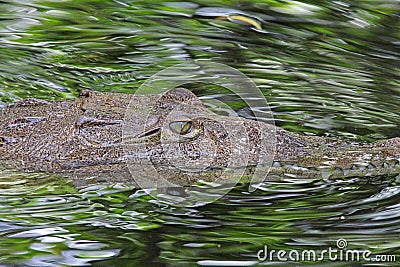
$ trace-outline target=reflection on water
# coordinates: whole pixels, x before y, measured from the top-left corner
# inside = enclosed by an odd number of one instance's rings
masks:
[[[61,180],[56,177],[36,177],[36,187],[28,174],[14,173],[1,174],[8,177],[2,184],[0,199],[0,212],[2,235],[0,246],[2,260],[7,263],[13,262],[37,266],[52,266],[52,263],[80,266],[102,260],[112,264],[123,262],[128,266],[141,266],[150,263],[167,263],[173,266],[186,266],[197,263],[218,266],[227,259],[242,264],[257,261],[256,252],[266,244],[272,249],[319,249],[333,247],[337,239],[345,237],[352,249],[369,249],[375,254],[398,254],[398,231],[400,208],[398,201],[400,190],[393,178],[363,178],[341,181],[291,180],[264,183],[260,189],[249,195],[246,185],[236,187],[231,193],[215,203],[199,208],[174,208],[152,199],[142,190],[135,190],[122,185],[108,186],[97,186],[78,190],[70,187],[68,180]]]
[[[265,0],[252,3],[227,3],[223,1],[170,2],[166,1],[29,1],[1,1],[0,6],[0,105],[26,97],[57,99],[76,96],[84,88],[103,91],[134,92],[148,77],[165,68],[187,60],[199,60],[224,63],[242,71],[257,83],[272,107],[277,124],[292,131],[367,140],[400,136],[400,85],[399,58],[400,8],[397,1],[281,1]],[[145,192],[120,185],[75,189],[68,180],[44,175],[2,171],[0,175],[0,263],[35,266],[84,265],[168,266],[209,265],[256,265],[256,252],[267,244],[273,249],[318,249],[333,246],[338,238],[346,238],[351,249],[369,249],[376,254],[394,254],[399,256],[399,196],[398,177],[359,178],[345,181],[309,181],[287,180],[276,183],[266,183],[254,193],[248,193],[246,187],[239,186],[224,198],[213,204],[193,209],[173,208],[150,198]],[[192,87],[204,98],[224,98],[236,109],[241,109],[234,100],[212,87]]]

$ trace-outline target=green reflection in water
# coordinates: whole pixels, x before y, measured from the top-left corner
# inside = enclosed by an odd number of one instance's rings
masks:
[[[27,97],[50,99],[74,97],[83,89],[133,93],[148,77],[169,66],[188,60],[202,60],[225,63],[242,71],[258,84],[272,107],[277,124],[292,131],[367,140],[399,136],[400,107],[399,47],[400,29],[399,4],[395,1],[276,1],[268,0],[253,2],[206,1],[184,2],[152,1],[31,1],[1,1],[0,6],[0,105]],[[26,174],[15,172],[1,172],[0,177],[0,263],[45,266],[92,264],[102,266],[184,266],[228,260],[241,264],[253,264],[258,250],[266,244],[275,249],[318,249],[333,246],[338,238],[346,238],[350,248],[369,249],[375,253],[399,255],[399,228],[398,181],[393,177],[361,178],[348,181],[283,181],[279,183],[265,183],[261,189],[249,195],[246,188],[239,186],[225,198],[211,205],[195,209],[175,209],[153,200],[140,190],[136,191],[121,185],[76,189],[68,180],[41,174]],[[234,109],[241,109],[242,105],[214,87],[188,85],[201,95],[225,99]],[[254,18],[262,24],[262,31],[234,21],[215,19],[232,12]]]

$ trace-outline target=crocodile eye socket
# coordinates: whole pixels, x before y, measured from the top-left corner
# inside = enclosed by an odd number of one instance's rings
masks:
[[[172,132],[173,132],[180,135],[184,135],[191,132],[191,131],[193,127],[193,123],[190,121],[176,121],[170,123],[169,126]]]

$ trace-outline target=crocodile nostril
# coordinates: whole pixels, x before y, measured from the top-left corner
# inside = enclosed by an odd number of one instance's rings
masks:
[[[91,93],[91,90],[87,89],[85,89],[81,91],[79,95],[81,97],[89,97]]]

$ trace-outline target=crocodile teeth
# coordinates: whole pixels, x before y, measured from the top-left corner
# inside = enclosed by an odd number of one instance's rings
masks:
[[[377,169],[381,169],[383,167],[383,163],[382,162],[378,162],[373,164]]]
[[[321,170],[321,175],[323,179],[329,179],[332,175],[332,170]]]
[[[398,160],[394,158],[389,158],[385,161],[389,164],[392,165],[398,164]]]
[[[344,173],[343,169],[339,167],[335,167],[334,172],[333,170],[333,175],[336,177],[341,177],[345,174]]]
[[[388,168],[389,166],[389,164],[385,162],[384,164],[383,162],[383,168]]]
[[[280,162],[275,161],[275,163],[274,161],[272,167],[281,167],[281,166]]]
[[[370,169],[375,169],[375,166],[371,165],[373,164],[368,164],[367,168]]]

